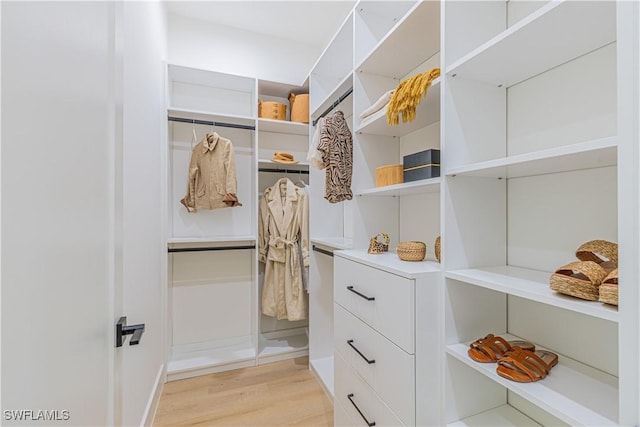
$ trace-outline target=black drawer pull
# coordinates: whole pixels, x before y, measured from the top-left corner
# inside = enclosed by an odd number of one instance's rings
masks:
[[[374,301],[375,299],[375,297],[369,297],[355,290],[353,286],[347,286],[347,289],[352,292],[367,300],[368,301]]]
[[[372,427],[376,425],[376,423],[374,422],[369,422],[365,416],[358,407],[353,400],[354,395],[355,394],[351,393],[347,395],[347,397],[358,412],[368,426]]]
[[[375,360],[370,360],[353,345],[354,340],[352,339],[347,341],[347,344],[361,356],[368,364],[372,364],[375,363]]]

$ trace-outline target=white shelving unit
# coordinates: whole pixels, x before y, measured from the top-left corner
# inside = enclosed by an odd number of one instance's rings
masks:
[[[358,196],[396,196],[411,195],[429,193],[436,193],[440,191],[440,178],[438,177],[398,184],[391,185],[364,190],[357,193]]]

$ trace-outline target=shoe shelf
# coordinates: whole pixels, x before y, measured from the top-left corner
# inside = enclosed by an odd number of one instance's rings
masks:
[[[519,297],[598,318],[614,322],[619,322],[619,314],[617,308],[597,301],[588,301],[561,294],[551,290],[549,286],[549,278],[552,273],[510,266],[493,267],[455,270],[446,272],[444,277]]]
[[[437,122],[440,120],[440,82],[440,78],[436,78],[432,83],[427,92],[427,98],[422,100],[416,110],[416,119],[407,123],[400,122],[397,126],[389,126],[387,122],[386,112],[386,108],[384,108],[373,115],[362,121],[360,127],[355,130],[356,133],[363,134],[370,134],[401,137]]]
[[[400,79],[427,59],[440,51],[440,2],[432,1],[425,1],[417,4],[401,21],[396,24],[361,63],[354,68],[359,72],[365,72]]]
[[[544,379],[530,383],[520,383],[503,378],[496,373],[496,363],[478,363],[469,358],[467,352],[470,343],[459,343],[447,346],[447,354],[452,357],[538,406],[552,415],[573,426],[604,426],[617,425],[618,403],[618,383],[616,377],[606,374],[601,371],[559,355],[559,363],[551,369],[550,374]],[[500,334],[507,340],[522,339],[508,334]]]
[[[441,177],[433,178],[386,186],[373,188],[354,192],[358,196],[401,196],[415,194],[436,193],[440,191],[440,187]]]
[[[616,2],[580,2],[565,0],[556,2],[550,2],[527,17],[496,36],[447,67],[446,72],[448,76],[475,80],[498,86],[510,87],[527,79],[615,41],[616,37]]]
[[[481,413],[446,425],[450,427],[473,427],[496,426],[539,426],[539,424],[519,411],[508,405],[503,405],[496,408]]]
[[[263,118],[258,118],[258,130],[262,132],[272,132],[285,134],[300,135],[308,135],[309,131],[309,125],[304,123],[295,122],[280,120],[267,119]]]
[[[523,154],[456,167],[450,168],[446,171],[447,176],[470,176],[486,178],[515,178],[588,169],[599,167],[613,166],[617,164],[617,137],[609,137],[590,141],[579,143]]]

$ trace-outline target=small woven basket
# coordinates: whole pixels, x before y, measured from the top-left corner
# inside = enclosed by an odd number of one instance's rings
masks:
[[[368,253],[373,254],[378,254],[383,253],[388,251],[389,247],[390,236],[386,233],[380,233],[370,239],[370,244],[368,249]],[[378,238],[382,238],[384,242],[379,242]]]
[[[435,254],[436,258],[439,263],[441,262],[441,238],[442,237],[438,236],[435,241]]]
[[[426,244],[422,242],[416,241],[408,241],[404,242],[400,242],[397,247],[397,254],[400,259],[406,261],[421,261],[425,259],[426,253]]]

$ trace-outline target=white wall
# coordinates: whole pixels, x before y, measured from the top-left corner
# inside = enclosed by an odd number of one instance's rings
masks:
[[[122,425],[140,425],[152,421],[146,417],[155,413],[154,391],[162,375],[165,353],[164,299],[167,254],[164,239],[166,219],[164,196],[166,183],[163,179],[166,167],[165,145],[167,124],[164,109],[165,68],[163,61],[166,56],[166,16],[164,8],[159,2],[124,2],[123,19],[124,87],[123,164],[123,275],[122,314],[128,316],[129,324],[145,322],[146,328],[139,346],[126,346],[122,348]]]
[[[168,46],[168,62],[174,64],[275,81],[299,85],[303,83],[322,50],[318,47],[207,22],[170,14],[169,19]]]

